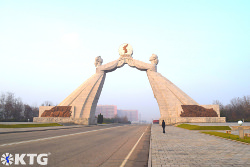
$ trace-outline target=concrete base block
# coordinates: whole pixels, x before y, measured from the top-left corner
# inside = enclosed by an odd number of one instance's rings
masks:
[[[224,123],[226,122],[226,118],[224,117],[171,117],[173,118],[166,117],[162,117],[159,119],[159,123],[161,126],[162,120],[164,120],[166,125],[169,125],[179,123]]]
[[[244,133],[244,136],[249,137],[250,137],[250,133]]]
[[[39,116],[40,118],[42,114],[45,110],[49,110],[53,108],[54,107],[56,106],[40,106],[39,109]]]
[[[97,118],[92,119],[88,118],[79,118],[63,117],[34,117],[33,120],[33,122],[51,123],[72,123],[86,125],[96,125],[97,123]]]
[[[238,127],[239,134],[239,138],[244,139],[244,128],[242,127]]]

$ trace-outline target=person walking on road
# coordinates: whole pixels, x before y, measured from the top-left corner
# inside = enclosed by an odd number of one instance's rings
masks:
[[[162,123],[163,133],[165,133],[165,123],[163,119]]]

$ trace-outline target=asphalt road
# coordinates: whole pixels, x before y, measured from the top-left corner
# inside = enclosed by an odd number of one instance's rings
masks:
[[[4,134],[0,134],[0,156],[6,153],[10,153],[15,156],[15,154],[33,154],[40,154],[44,153],[49,155],[42,158],[48,157],[48,166],[55,167],[59,166],[62,167],[82,167],[86,166],[91,167],[99,166],[108,167],[119,167],[123,165],[126,167],[134,167],[147,166],[149,149],[150,127],[149,125],[127,125],[123,126],[119,125],[113,125],[111,126],[97,126],[83,127],[68,129],[53,130],[28,132]],[[23,159],[28,167],[31,159],[34,159],[34,166],[42,166],[38,164],[36,156],[33,158],[29,158],[29,156],[25,155]],[[19,160],[19,167],[24,165],[21,165]],[[44,162],[44,158],[40,160]],[[11,166],[18,166],[13,164]]]

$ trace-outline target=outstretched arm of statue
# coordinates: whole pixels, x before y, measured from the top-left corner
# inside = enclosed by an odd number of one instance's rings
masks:
[[[98,67],[100,71],[110,72],[116,70],[119,60],[120,59],[113,61],[106,64],[102,65]]]
[[[134,58],[129,58],[128,60],[127,58],[127,62],[126,60],[127,64],[131,67],[134,67],[138,69],[138,70],[145,71],[151,68],[152,65],[148,63],[143,62],[138,60],[132,59]]]

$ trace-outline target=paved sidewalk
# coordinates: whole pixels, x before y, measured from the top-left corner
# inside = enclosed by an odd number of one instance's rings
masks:
[[[197,167],[195,166],[204,167],[208,166],[211,167],[217,167],[221,166],[225,167],[230,166],[237,166],[241,167],[246,166],[250,166],[250,145],[247,145],[236,142],[215,137],[200,133],[196,131],[187,130],[172,126],[166,126],[166,134],[163,134],[161,126],[154,124],[151,130],[151,148],[152,166],[155,167],[161,166],[164,167],[171,166],[178,167],[176,166],[187,167]]]

